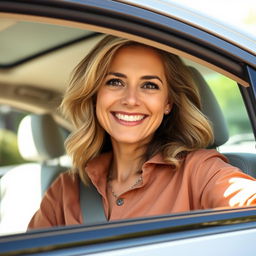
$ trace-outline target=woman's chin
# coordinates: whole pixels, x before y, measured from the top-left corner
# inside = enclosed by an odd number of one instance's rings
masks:
[[[143,138],[134,137],[126,135],[125,136],[117,137],[112,137],[112,142],[119,145],[129,146],[140,147],[144,144],[147,144],[150,140],[150,138],[149,137]]]

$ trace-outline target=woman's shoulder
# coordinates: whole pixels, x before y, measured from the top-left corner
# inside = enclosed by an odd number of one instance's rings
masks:
[[[78,174],[74,174],[69,170],[58,175],[56,179],[53,182],[51,186],[51,189],[55,190],[55,189],[59,190],[67,188],[72,188],[72,187],[77,185],[79,179]]]
[[[214,149],[201,149],[188,153],[185,159],[183,167],[190,170],[191,171],[195,172],[195,170],[212,170],[216,171],[230,166],[226,157],[225,156]]]
[[[193,180],[193,182],[197,181],[198,182],[207,182],[218,173],[221,175],[225,173],[226,172],[234,171],[234,167],[230,168],[231,166],[228,162],[227,158],[216,150],[214,149],[201,149],[188,153],[184,161],[183,168],[184,173],[188,174]]]
[[[216,150],[214,149],[199,149],[188,153],[186,157],[186,160],[191,161],[199,162],[208,160],[212,159],[212,160],[216,159],[220,159],[225,162],[228,162],[227,158],[222,154]]]

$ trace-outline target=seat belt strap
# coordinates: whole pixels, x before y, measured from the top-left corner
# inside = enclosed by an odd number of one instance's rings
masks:
[[[102,223],[107,221],[104,211],[102,199],[102,197],[97,190],[93,184],[91,183],[87,186],[86,187],[80,179],[80,207],[82,212],[83,222],[85,224],[89,224],[87,225],[93,224]]]

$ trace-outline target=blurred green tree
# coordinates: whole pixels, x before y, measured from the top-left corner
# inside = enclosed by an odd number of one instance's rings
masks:
[[[248,120],[248,115],[244,105],[243,100],[236,82],[222,75],[216,73],[206,78],[206,79],[215,95],[223,111],[225,116],[227,119],[229,131],[231,136],[236,134],[247,133],[251,133],[251,128],[250,124]]]
[[[18,164],[26,162],[21,156],[18,150],[17,139],[17,137],[15,133],[11,131],[3,129],[1,129],[0,132],[0,166],[12,165],[13,164]]]

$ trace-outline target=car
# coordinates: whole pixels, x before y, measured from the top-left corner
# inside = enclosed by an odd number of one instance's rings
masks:
[[[43,194],[58,175],[71,167],[71,161],[65,153],[64,144],[65,139],[73,129],[71,123],[62,116],[58,108],[64,92],[68,85],[72,71],[79,62],[104,35],[109,34],[128,38],[177,54],[190,68],[201,95],[203,103],[203,111],[212,122],[215,135],[215,147],[229,158],[230,162],[256,178],[256,156],[255,147],[256,119],[256,39],[248,34],[244,34],[213,19],[185,8],[172,1],[106,0],[65,0],[29,1],[2,0],[0,4],[0,177],[0,255],[167,255],[242,255],[255,255],[254,243],[256,234],[256,207],[251,207],[207,210],[177,213],[168,215],[89,224],[27,231],[27,224],[39,206]]]

